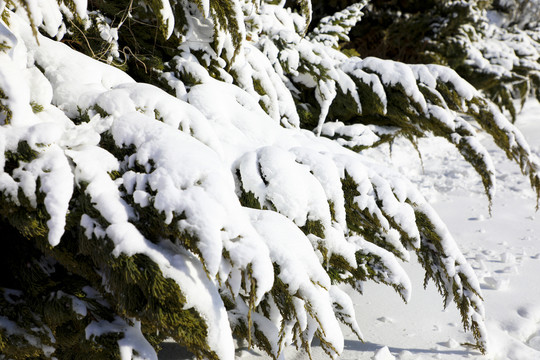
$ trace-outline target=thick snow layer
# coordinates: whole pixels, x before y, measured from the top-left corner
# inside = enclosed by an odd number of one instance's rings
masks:
[[[271,258],[280,268],[280,278],[288,287],[289,294],[299,297],[314,310],[307,312],[305,306],[298,307],[297,311],[307,319],[315,320],[322,325],[322,337],[335,348],[338,353],[342,351],[344,346],[342,334],[332,306],[331,295],[328,290],[331,286],[329,278],[316,255],[311,249],[312,245],[306,236],[289,220],[283,216],[271,211],[251,210],[251,216],[253,224],[264,239],[269,248]],[[306,329],[307,322],[303,322],[302,332]],[[354,312],[350,307],[347,311],[351,311],[354,319]],[[300,258],[297,254],[303,254]]]
[[[322,127],[321,134],[331,138],[335,137],[337,142],[341,145],[351,148],[358,147],[370,147],[381,139],[367,126],[362,124],[345,125],[343,122],[335,121],[337,122],[327,122]]]

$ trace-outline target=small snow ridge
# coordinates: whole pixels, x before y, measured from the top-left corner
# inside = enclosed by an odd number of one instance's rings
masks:
[[[443,343],[441,343],[441,345],[450,349],[456,349],[460,347],[460,343],[454,339],[452,338],[449,339],[449,340]]]
[[[397,359],[392,355],[387,346],[384,346],[375,352],[374,357],[373,355],[372,360],[393,360]]]

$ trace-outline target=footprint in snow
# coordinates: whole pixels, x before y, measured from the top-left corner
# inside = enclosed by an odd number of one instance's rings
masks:
[[[483,282],[480,286],[484,289],[500,290],[504,290],[508,288],[510,281],[507,277],[500,276],[500,277],[487,276],[483,278]]]
[[[522,307],[517,310],[518,315],[525,319],[533,321],[536,325],[536,329],[532,331],[530,335],[526,337],[524,343],[528,346],[540,352],[540,307],[536,306],[537,307]]]
[[[377,318],[378,321],[384,323],[388,323],[390,324],[394,323],[394,320],[390,318],[384,316],[382,317]]]
[[[478,277],[481,279],[481,286],[483,289],[494,290],[504,290],[509,287],[512,276],[520,273],[519,269],[522,264],[523,259],[526,255],[525,250],[521,248],[514,248],[514,249],[501,252],[497,252],[492,250],[484,250],[477,254],[471,262],[473,267],[477,272]]]

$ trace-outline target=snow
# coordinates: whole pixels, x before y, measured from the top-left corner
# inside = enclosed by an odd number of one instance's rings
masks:
[[[397,359],[390,353],[389,347],[385,346],[378,350],[377,350],[372,358],[372,360],[393,360]]]
[[[358,62],[358,67],[369,72],[379,75],[382,82],[386,85],[394,86],[397,85],[401,86],[402,90],[418,104],[425,114],[427,111],[427,106],[426,101],[420,91],[417,84],[415,74],[409,65],[389,60],[385,60],[373,57],[367,57]]]
[[[299,165],[291,153],[272,147],[265,147],[257,150],[257,162],[251,165],[257,167],[251,171],[256,172],[258,168],[263,169],[259,176],[263,179],[258,182],[259,191],[251,186],[249,181],[243,181],[245,190],[254,192],[264,205],[265,199],[271,203],[279,212],[291,219],[299,226],[304,226],[308,218],[330,220],[330,212],[325,192],[321,185],[312,175],[307,166]],[[261,182],[268,183],[262,194],[260,190]],[[242,162],[240,168],[242,176],[244,167]]]
[[[341,145],[352,148],[361,146],[368,147],[380,140],[380,139],[368,126],[361,124],[346,125],[338,121],[333,122],[328,122],[323,125],[321,130],[321,134],[331,138],[335,136],[337,137],[336,141]]]
[[[373,150],[371,155],[382,161],[389,162],[402,173],[406,173],[425,195],[454,235],[467,260],[479,278],[486,309],[486,322],[489,339],[489,352],[486,356],[461,344],[472,340],[460,327],[458,311],[452,306],[443,311],[441,298],[431,282],[425,291],[422,287],[424,270],[415,262],[401,264],[410,278],[412,290],[410,301],[405,305],[393,290],[373,283],[364,284],[364,295],[355,294],[347,287],[341,287],[352,298],[358,322],[362,328],[364,343],[360,342],[352,331],[342,327],[345,334],[345,348],[340,358],[349,359],[444,360],[464,359],[487,360],[519,360],[540,358],[540,288],[535,286],[537,275],[540,271],[540,223],[535,209],[536,197],[516,165],[507,160],[504,154],[483,135],[482,143],[494,159],[499,190],[493,200],[493,209],[490,217],[486,198],[480,178],[460,157],[456,150],[440,139],[422,139],[419,144],[424,158],[424,169],[411,145],[404,141],[394,143],[391,161],[383,151]],[[526,137],[534,154],[540,154],[540,124],[536,116],[540,111],[540,103],[530,99],[515,124]],[[242,351],[242,359],[268,359],[255,349],[249,353]],[[317,345],[310,351],[315,360],[327,359],[326,353]],[[285,350],[285,359],[306,356],[293,348]],[[160,358],[164,360],[179,359],[164,352]]]
[[[325,340],[330,344],[340,353],[343,346],[343,340],[338,321],[335,317],[331,297],[338,297],[335,292],[329,294],[330,280],[315,253],[311,250],[312,246],[307,237],[289,220],[284,216],[271,211],[251,210],[252,222],[265,241],[269,248],[271,258],[280,268],[280,278],[287,286],[287,290],[301,301],[301,305],[295,307],[298,318],[306,320],[300,321],[301,331],[305,331],[309,322],[316,321],[321,325],[321,331]],[[344,311],[351,311],[350,307]],[[299,258],[297,254],[303,254]],[[346,299],[340,302],[346,303]]]
[[[362,250],[361,251],[367,254],[371,253],[381,258],[381,261],[387,269],[383,275],[383,279],[386,283],[401,286],[400,294],[407,303],[411,299],[412,291],[411,281],[402,266],[390,252],[380,248],[366,241],[360,239],[356,239],[357,243]]]
[[[171,7],[170,1],[166,0],[161,0],[161,4],[162,8],[160,10],[160,14],[162,21],[165,25],[166,33],[166,38],[168,39],[172,34],[174,30],[174,26],[175,20],[172,8]],[[206,10],[205,12],[205,16],[208,16],[208,12]]]
[[[14,118],[0,130],[1,150],[14,151],[25,142],[35,153],[36,158],[20,161],[11,174],[2,174],[0,187],[18,206],[17,191],[36,207],[40,191],[47,214],[48,239],[51,246],[60,244],[74,188],[87,196],[100,221],[85,213],[80,220],[86,236],[113,243],[113,256],[143,254],[157,264],[163,275],[177,283],[186,299],[185,309],[194,308],[208,324],[207,343],[223,359],[234,358],[234,343],[230,325],[248,318],[271,340],[275,355],[297,335],[308,343],[315,339],[313,355],[318,359],[323,350],[330,354],[387,360],[415,355],[440,357],[478,354],[460,348],[461,343],[474,341],[453,325],[437,323],[432,332],[445,334],[442,340],[433,335],[399,341],[430,324],[429,312],[446,319],[429,307],[441,299],[430,287],[426,293],[416,289],[422,282],[417,263],[406,264],[413,249],[436,247],[419,234],[414,212],[426,214],[441,242],[436,245],[446,255],[441,264],[431,270],[444,273],[443,289],[451,293],[444,305],[450,305],[454,293],[468,295],[473,307],[466,315],[468,321],[477,321],[483,334],[484,309],[479,296],[485,291],[488,318],[487,329],[491,336],[490,355],[513,359],[537,352],[540,337],[538,308],[520,298],[508,299],[516,313],[496,304],[510,291],[531,292],[517,277],[537,268],[538,248],[531,245],[534,255],[513,237],[512,227],[498,228],[499,214],[487,220],[480,212],[485,201],[478,178],[464,161],[440,140],[429,138],[420,142],[431,158],[423,174],[404,141],[396,141],[392,158],[384,148],[369,150],[359,155],[340,146],[369,146],[379,139],[372,129],[363,125],[324,124],[338,88],[351,94],[357,108],[360,103],[350,75],[370,85],[384,107],[387,101],[383,86],[397,87],[415,102],[419,111],[432,114],[448,128],[469,130],[467,123],[447,109],[426,103],[417,83],[434,86],[436,79],[451,84],[460,96],[470,100],[476,92],[452,71],[436,66],[414,66],[373,58],[348,60],[317,42],[310,42],[291,29],[305,26],[282,7],[268,5],[275,17],[261,20],[266,29],[256,36],[278,35],[287,45],[281,54],[263,44],[242,46],[245,63],[238,62],[238,86],[233,85],[231,75],[221,68],[222,82],[211,77],[206,68],[212,59],[224,68],[225,61],[208,52],[197,58],[184,43],[182,56],[171,60],[172,71],[191,73],[198,83],[187,88],[170,73],[164,76],[177,93],[177,99],[152,86],[136,83],[122,71],[79,54],[58,42],[34,35],[28,25],[14,15],[12,31],[0,22],[0,33],[14,48],[0,55],[0,88],[7,93]],[[353,268],[358,267],[356,253],[378,257],[375,279],[394,286],[411,306],[402,310],[380,286],[361,284],[365,295],[354,294],[349,287],[332,285],[325,269],[332,255],[337,255]],[[97,321],[87,326],[87,338],[116,330],[125,336],[118,342],[122,359],[157,358],[136,321],[117,318],[113,322]],[[513,220],[519,222],[516,200],[534,199],[522,178],[486,140],[487,150],[469,138],[475,152],[492,155],[506,172],[497,174],[489,162],[488,167],[504,186],[495,201],[509,202]],[[386,249],[349,232],[345,218],[345,202],[341,182],[347,175],[352,180],[353,204],[375,220]],[[292,85],[282,72],[285,65],[296,83],[313,88],[321,113],[315,133],[298,128],[298,118],[291,94]],[[272,288],[275,274],[288,288],[295,317],[284,322],[276,304],[269,301],[271,317],[252,311]],[[138,228],[138,207],[151,207],[164,218],[163,224],[181,235],[174,241],[158,238],[147,239]],[[52,36],[61,30],[61,21],[51,0],[40,2],[28,1],[34,21]],[[529,151],[524,139],[500,113],[494,121],[510,135],[511,146],[520,145]],[[191,35],[201,41],[199,50],[206,51],[209,22],[201,21]],[[173,33],[172,10],[168,1],[162,1],[160,14],[169,36]],[[262,209],[243,208],[238,198],[243,192],[254,194]],[[220,292],[227,291],[237,299],[236,308],[227,313]],[[310,70],[329,73],[321,79],[296,71],[307,64],[318,65]],[[220,35],[216,52],[231,54],[230,42]],[[320,232],[305,235],[300,229],[310,221],[320,226]],[[365,340],[378,342],[362,345],[351,336],[361,336],[358,322],[364,325]],[[254,87],[255,76],[262,87],[274,90],[260,96]],[[196,237],[196,244],[180,245],[182,235]],[[526,224],[531,233],[525,242],[533,243],[537,225]],[[115,42],[115,29],[105,29],[102,36]],[[7,319],[0,318],[0,326],[17,334]],[[445,223],[449,224],[465,253],[460,251]],[[210,4],[207,0],[201,4],[203,14],[209,15]],[[336,142],[318,135],[349,137]],[[464,220],[464,210],[473,205],[473,215]],[[79,124],[73,121],[84,112],[89,117]],[[401,244],[400,233],[410,237],[409,244]],[[450,309],[451,321],[458,321],[460,316]],[[32,101],[44,108],[35,114]],[[343,329],[337,320],[342,319],[351,329]],[[280,62],[270,63],[265,51]],[[77,9],[86,6],[85,1],[76,1]],[[239,21],[239,32],[244,36],[243,21]],[[316,248],[323,242],[326,255]],[[241,17],[238,3],[234,15]],[[284,355],[292,356],[290,345]],[[239,294],[250,298],[248,305]],[[78,314],[86,312],[76,304]],[[494,213],[502,206],[495,202]]]
[[[52,145],[49,149],[44,152],[37,161],[32,162],[24,171],[21,177],[27,174],[38,174],[41,181],[41,189],[46,195],[44,200],[46,209],[50,216],[47,224],[49,231],[48,237],[49,243],[53,246],[60,244],[60,239],[64,232],[64,228],[66,223],[65,216],[68,210],[70,200],[72,195],[73,183],[73,177],[70,165],[63,153],[60,147]]]
[[[108,90],[119,84],[134,82],[127,74],[120,70],[76,52],[67,52],[64,44],[41,37],[39,46],[32,39],[31,33],[25,32],[25,43],[29,48],[35,62],[42,67],[45,76],[53,89],[53,103],[59,108],[65,112],[68,117],[73,118],[78,115],[78,108],[85,109],[94,98],[104,90]],[[92,70],[87,72],[79,71],[84,68]]]
[[[140,360],[144,359],[153,360],[157,360],[157,354],[151,345],[144,337],[141,330],[140,322],[136,321],[132,324],[130,324],[124,320],[118,317],[117,317],[111,322],[103,320],[99,321],[94,321],[87,326],[85,330],[87,339],[100,336],[112,332],[124,333],[126,335],[118,341],[120,356],[121,360]]]

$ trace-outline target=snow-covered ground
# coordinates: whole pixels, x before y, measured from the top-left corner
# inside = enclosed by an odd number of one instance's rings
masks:
[[[433,283],[423,290],[423,270],[416,262],[404,265],[413,283],[413,294],[409,303],[405,304],[391,288],[375,284],[367,284],[364,295],[358,295],[345,288],[355,302],[357,318],[366,342],[359,342],[347,328],[342,329],[346,335],[345,350],[340,359],[374,359],[379,360],[476,359],[526,360],[540,359],[540,231],[540,214],[535,211],[536,197],[516,165],[506,159],[505,154],[488,141],[486,136],[483,142],[488,148],[496,166],[498,185],[491,216],[480,178],[451,145],[441,139],[421,139],[420,144],[424,169],[414,148],[405,141],[394,144],[390,162],[387,151],[372,151],[372,157],[389,163],[403,173],[417,185],[445,221],[465,255],[473,266],[482,285],[490,343],[490,352],[486,357],[462,344],[472,341],[472,336],[463,331],[458,312],[452,304],[446,311],[442,309],[442,300]],[[540,103],[531,100],[526,105],[516,124],[524,134],[536,155],[540,156]],[[265,355],[252,350],[241,350],[236,354],[244,360],[266,359]],[[307,354],[289,347],[285,352],[285,359],[307,359]],[[173,354],[176,348],[168,346],[160,355],[161,360],[170,360],[185,357]],[[328,358],[316,343],[311,353],[315,360]]]

